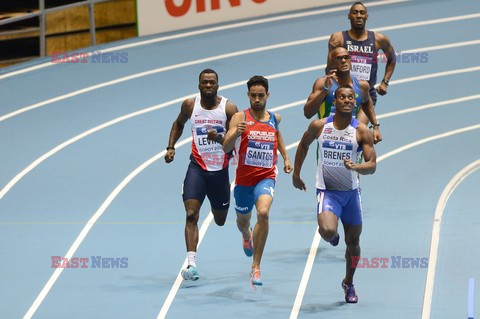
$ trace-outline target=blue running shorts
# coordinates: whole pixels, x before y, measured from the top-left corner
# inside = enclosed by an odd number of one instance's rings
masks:
[[[236,185],[234,189],[235,207],[236,212],[242,214],[246,214],[252,211],[253,207],[257,201],[260,196],[264,194],[274,197],[274,193],[275,181],[269,178],[261,181],[257,184],[253,186],[248,186]]]
[[[325,211],[329,211],[335,214],[341,220],[343,224],[352,225],[357,225],[362,224],[362,211],[360,194],[359,189],[349,190],[351,191],[323,190],[317,189],[317,214],[320,214]]]

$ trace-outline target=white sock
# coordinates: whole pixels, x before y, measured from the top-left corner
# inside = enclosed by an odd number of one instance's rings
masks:
[[[187,251],[188,266],[192,266],[196,267],[196,252],[194,251],[189,251],[188,253]]]

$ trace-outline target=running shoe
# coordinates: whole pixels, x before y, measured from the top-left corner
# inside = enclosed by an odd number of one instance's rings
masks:
[[[258,286],[262,286],[263,285],[261,277],[260,270],[259,268],[254,268],[256,269],[252,269],[250,275],[251,273],[251,280],[250,280],[252,285]]]
[[[199,274],[195,266],[189,265],[191,266],[189,266],[181,271],[181,275],[184,280],[190,280],[195,281],[199,279]]]
[[[250,239],[248,240],[244,240],[242,236],[242,243],[244,252],[247,257],[251,257],[253,254],[253,237],[252,230],[250,227]]]
[[[358,297],[355,291],[354,284],[348,285],[345,283],[345,280],[343,280],[341,285],[344,291],[345,295],[345,301],[348,303],[357,303],[358,301]]]
[[[339,242],[340,237],[338,233],[337,233],[335,237],[330,241],[328,242],[333,246],[337,246]]]

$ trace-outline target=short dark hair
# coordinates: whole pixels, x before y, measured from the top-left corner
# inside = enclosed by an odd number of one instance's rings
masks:
[[[337,91],[341,89],[350,89],[355,92],[352,86],[351,86],[347,84],[343,85],[342,85],[337,88],[334,93],[334,95],[335,99],[337,95]]]
[[[268,81],[265,77],[257,75],[251,77],[247,83],[247,87],[249,91],[252,85],[260,85],[264,87],[266,91],[267,92],[268,92],[269,86]]]
[[[203,74],[211,73],[215,74],[215,75],[217,79],[217,83],[218,81],[218,75],[213,69],[209,69],[207,68],[200,72],[199,77],[199,81],[200,81]]]
[[[354,3],[353,3],[350,9],[350,12],[352,12],[353,7],[356,5],[362,5],[365,9],[367,12],[367,8],[366,7],[362,2],[358,1]]]

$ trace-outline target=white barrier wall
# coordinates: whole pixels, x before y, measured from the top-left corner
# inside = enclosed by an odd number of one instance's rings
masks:
[[[137,0],[137,6],[138,28],[140,36],[195,27],[236,20],[255,17],[296,10],[318,7],[347,2],[353,3],[355,1],[343,0]]]

